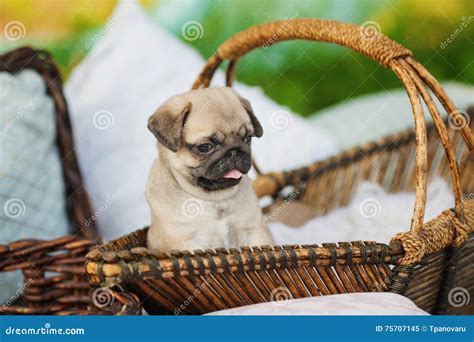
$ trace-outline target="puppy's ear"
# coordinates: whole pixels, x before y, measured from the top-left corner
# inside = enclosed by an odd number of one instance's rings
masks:
[[[148,129],[154,134],[158,141],[173,152],[177,152],[181,145],[182,137],[182,131],[183,131],[186,119],[191,109],[191,103],[168,102],[158,108],[156,112],[148,119]]]
[[[239,97],[239,98],[243,106],[249,115],[252,124],[254,129],[254,135],[257,137],[261,137],[263,134],[263,129],[259,121],[255,115],[251,106],[250,102],[246,99],[240,96]]]

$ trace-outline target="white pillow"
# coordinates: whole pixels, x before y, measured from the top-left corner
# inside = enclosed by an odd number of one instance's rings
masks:
[[[157,154],[156,140],[147,129],[147,119],[165,100],[175,94],[187,91],[204,64],[203,58],[195,51],[165,31],[149,18],[135,1],[124,1],[119,4],[105,28],[101,37],[94,36],[86,45],[96,44],[88,56],[75,68],[66,85],[65,90],[70,108],[77,145],[77,151],[87,187],[90,193],[97,212],[90,220],[98,220],[99,232],[107,239],[114,238],[149,224],[149,213],[144,194],[145,184],[151,164]],[[264,171],[288,169],[304,165],[332,154],[338,149],[335,140],[321,130],[314,128],[299,117],[268,99],[259,88],[237,85],[238,92],[250,100],[264,128],[264,136],[253,145],[255,159]],[[224,85],[223,77],[220,71],[213,85]]]
[[[281,300],[265,303],[257,304],[214,312],[209,315],[427,315],[429,314],[419,308],[409,299],[401,295],[390,293],[355,293],[303,298],[299,299],[287,299],[283,288],[282,292]]]
[[[338,208],[323,216],[317,216],[300,227],[290,227],[278,222],[271,222],[269,226],[277,245],[288,244],[318,244],[327,242],[371,240],[387,244],[397,233],[409,230],[415,199],[415,194],[411,192],[389,193],[384,190],[380,184],[368,182],[362,182],[358,187],[353,198],[348,206]],[[428,187],[425,223],[437,216],[443,211],[454,206],[453,194],[448,183],[443,178],[433,178]]]

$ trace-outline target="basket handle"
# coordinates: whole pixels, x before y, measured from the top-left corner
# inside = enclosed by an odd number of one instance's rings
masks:
[[[196,89],[209,86],[215,71],[224,60],[229,60],[226,85],[231,86],[236,64],[239,58],[256,48],[270,46],[277,42],[298,39],[336,43],[358,52],[374,60],[383,66],[392,69],[402,82],[407,92],[413,111],[416,141],[416,179],[415,202],[411,224],[411,233],[418,235],[423,225],[426,203],[428,163],[427,156],[427,149],[426,126],[420,95],[426,103],[431,114],[447,156],[451,171],[455,203],[456,215],[464,223],[463,205],[459,169],[453,147],[448,135],[447,130],[430,94],[423,83],[427,84],[440,101],[450,117],[454,120],[458,120],[456,108],[437,81],[429,73],[424,67],[413,59],[411,51],[378,32],[369,31],[364,27],[336,21],[305,18],[282,20],[254,26],[238,33],[223,43],[214,55],[209,59],[194,83],[192,89]],[[463,138],[471,152],[473,151],[473,140],[469,127],[462,127],[461,132]]]

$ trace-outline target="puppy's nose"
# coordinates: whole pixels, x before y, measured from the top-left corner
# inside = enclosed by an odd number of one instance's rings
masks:
[[[230,158],[235,159],[239,156],[239,152],[238,149],[231,149],[231,150],[227,152],[227,156]]]

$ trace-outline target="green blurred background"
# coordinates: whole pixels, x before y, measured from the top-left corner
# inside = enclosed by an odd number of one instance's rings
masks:
[[[333,19],[372,26],[411,49],[416,57],[441,81],[453,81],[474,84],[474,0],[387,0],[383,1],[315,0],[234,0],[200,0],[156,1],[148,0],[141,2],[150,16],[184,42],[193,46],[206,58],[212,54],[220,43],[233,34],[252,25],[277,19],[295,17],[308,17]],[[270,97],[304,116],[323,108],[363,94],[400,87],[400,83],[393,74],[365,57],[335,45],[304,42],[285,42],[268,49],[262,49],[242,59],[238,65],[237,79],[248,84],[261,86]],[[88,53],[83,44],[100,32],[115,7],[116,0],[0,0],[0,29],[13,20],[23,23],[26,30],[25,38],[12,42],[2,38],[0,51],[4,52],[18,45],[28,44],[49,50],[54,55],[66,79],[74,66]],[[190,42],[184,39],[181,32],[183,24],[191,20],[200,22],[205,32],[201,38]],[[451,42],[446,42],[450,36],[454,36]]]

